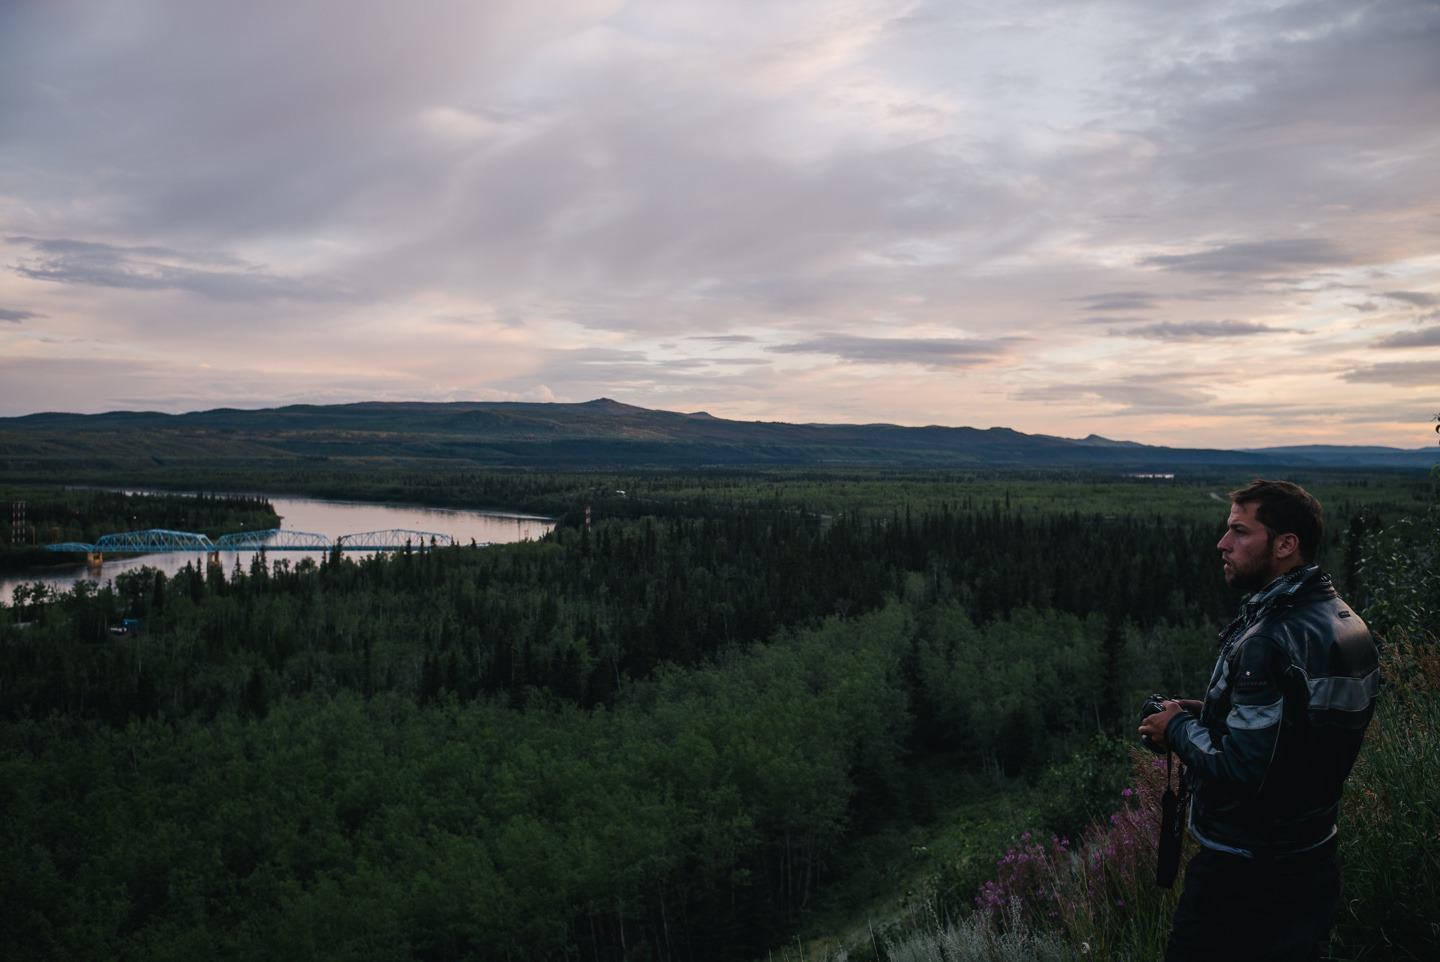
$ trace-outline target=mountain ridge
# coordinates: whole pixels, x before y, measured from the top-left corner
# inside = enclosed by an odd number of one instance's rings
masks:
[[[334,405],[297,404],[258,409],[219,408],[176,414],[147,411],[116,411],[94,414],[43,412],[0,420],[0,469],[15,470],[37,460],[52,464],[69,456],[116,459],[243,458],[280,462],[316,459],[384,457],[406,462],[454,462],[475,467],[568,468],[630,466],[673,467],[870,465],[904,467],[1013,466],[1081,466],[1160,471],[1195,465],[1429,468],[1437,459],[1434,448],[1401,449],[1378,446],[1306,445],[1245,449],[1180,448],[1113,439],[1094,434],[1080,439],[1025,433],[1003,427],[738,421],[718,418],[704,411],[685,413],[644,408],[603,397],[580,403],[492,401],[456,402],[358,402]]]

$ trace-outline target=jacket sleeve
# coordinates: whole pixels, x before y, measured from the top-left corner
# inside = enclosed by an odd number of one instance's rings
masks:
[[[1213,720],[1209,729],[1192,714],[1178,713],[1167,726],[1165,738],[1172,750],[1206,784],[1238,800],[1253,797],[1263,788],[1279,741],[1284,711],[1282,680],[1288,662],[1277,644],[1264,636],[1252,636],[1241,643],[1221,684],[1229,687],[1229,712],[1223,720]]]

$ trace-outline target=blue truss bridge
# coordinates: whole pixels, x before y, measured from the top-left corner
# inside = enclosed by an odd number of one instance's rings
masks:
[[[213,541],[205,534],[161,529],[106,534],[93,544],[73,542],[47,545],[48,550],[58,552],[85,553],[95,558],[106,554],[138,554],[191,551],[213,555],[223,551],[331,551],[338,543],[342,551],[359,551],[366,552],[402,550],[408,545],[414,550],[427,550],[431,547],[452,546],[455,542],[451,535],[401,529],[391,529],[343,535],[333,539],[321,534],[275,529],[227,534]]]

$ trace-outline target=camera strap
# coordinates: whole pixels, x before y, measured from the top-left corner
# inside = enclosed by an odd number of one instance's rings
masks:
[[[1172,769],[1175,756],[1170,752],[1166,754],[1166,787],[1161,799],[1161,822],[1159,838],[1156,883],[1160,888],[1171,889],[1178,874],[1185,819],[1185,811],[1189,801],[1189,792],[1182,768],[1176,783],[1176,789],[1171,789]]]

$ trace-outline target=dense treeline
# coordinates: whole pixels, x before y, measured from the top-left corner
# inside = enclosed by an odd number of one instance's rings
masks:
[[[131,721],[123,730],[85,727],[64,737],[40,722],[10,727],[5,766],[8,865],[5,898],[13,942],[42,956],[149,957],[161,947],[193,957],[345,957],[354,955],[493,958],[620,957],[645,945],[649,954],[723,954],[773,938],[805,899],[847,825],[856,774],[868,764],[882,777],[905,724],[902,701],[882,656],[846,628],[693,673],[668,673],[637,686],[612,710],[588,712],[541,700],[517,710],[444,696],[426,707],[388,693],[366,700],[354,691],[287,699],[263,718],[227,713],[210,722]]]
[[[1197,467],[1182,480],[1116,476],[1113,472],[1055,468],[1024,471],[976,468],[966,470],[857,467],[844,470],[715,468],[704,471],[549,471],[464,469],[445,463],[406,468],[378,458],[344,465],[282,469],[197,464],[181,469],[152,465],[135,473],[129,483],[157,490],[260,491],[310,497],[570,516],[576,523],[587,504],[595,507],[597,518],[700,517],[714,510],[738,507],[853,514],[871,519],[888,517],[894,510],[937,511],[946,503],[966,512],[999,506],[1029,515],[1077,512],[1081,515],[1114,514],[1213,524],[1217,497],[1249,476],[1217,468]],[[1436,497],[1437,481],[1411,471],[1332,470],[1286,474],[1321,496],[1331,519],[1345,519],[1365,512],[1389,518],[1422,510]],[[61,476],[66,483],[114,484],[112,469],[79,476],[70,471]]]
[[[0,794],[6,958],[87,957],[752,958],[793,932],[824,885],[851,870],[854,839],[889,819],[924,820],[937,792],[922,759],[947,759],[943,778],[1038,774],[1100,733],[1126,727],[1145,691],[1196,691],[1213,655],[1213,629],[1234,610],[1212,558],[1218,524],[1125,515],[1022,512],[998,499],[945,502],[908,512],[819,514],[777,503],[623,498],[592,531],[572,517],[544,541],[488,548],[456,547],[293,565],[257,556],[247,569],[187,568],[171,579],[148,568],[57,596],[23,592],[0,618]],[[127,617],[145,620],[144,631],[118,636],[109,631]]]
[[[314,690],[393,691],[425,702],[446,689],[467,700],[482,696],[519,697],[538,688],[585,708],[611,701],[625,678],[646,678],[659,664],[695,668],[722,651],[768,638],[780,628],[875,611],[891,598],[916,601],[924,610],[947,601],[981,624],[1024,608],[1103,618],[1115,634],[1124,622],[1141,631],[1163,624],[1203,624],[1226,616],[1230,601],[1209,560],[1212,530],[1144,522],[1051,517],[1029,521],[1005,512],[944,512],[880,524],[738,509],[716,517],[604,523],[593,531],[563,527],[543,542],[484,549],[455,547],[352,559],[334,554],[319,565],[255,559],[248,571],[190,566],[171,579],[150,569],[123,573],[101,591],[81,588],[55,604],[31,602],[18,607],[19,618],[36,622],[5,657],[27,659],[5,673],[14,680],[4,711],[12,717],[80,713],[118,725],[135,712],[183,717],[239,708],[237,693],[262,707],[268,698]],[[126,618],[146,620],[149,632],[126,649],[97,653],[84,648]],[[1108,702],[1095,708],[1108,726],[1125,706]],[[143,673],[120,666],[127,652],[151,665]],[[117,665],[76,673],[75,658]]]

